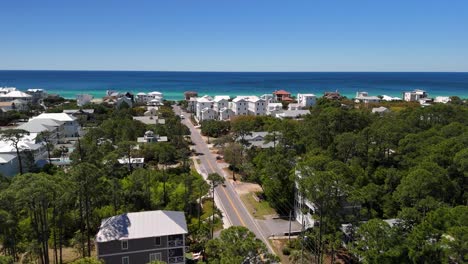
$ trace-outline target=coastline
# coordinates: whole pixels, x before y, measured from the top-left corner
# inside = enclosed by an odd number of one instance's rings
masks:
[[[352,72],[162,72],[140,71],[29,71],[0,70],[0,86],[11,86],[23,90],[34,88],[44,89],[51,94],[57,94],[69,99],[74,99],[77,94],[90,94],[97,98],[102,98],[107,90],[114,90],[122,92],[128,91],[133,93],[158,91],[163,93],[166,100],[182,100],[184,91],[197,91],[200,96],[207,95],[228,95],[232,97],[240,95],[257,95],[270,94],[276,90],[282,89],[291,92],[294,97],[298,93],[312,93],[320,97],[327,91],[338,91],[343,95],[352,99],[358,91],[366,91],[370,96],[386,95],[394,97],[402,97],[403,92],[418,89],[426,90],[430,97],[443,96],[458,96],[462,98],[468,98],[468,72]]]

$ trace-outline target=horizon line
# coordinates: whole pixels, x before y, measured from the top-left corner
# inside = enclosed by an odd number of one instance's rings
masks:
[[[99,69],[101,70],[91,69],[87,70],[79,69],[0,69],[0,71],[50,71],[65,72],[69,71],[80,72],[170,72],[193,73],[468,73],[468,71],[218,71],[196,70],[121,70],[123,69],[115,70],[107,70]]]

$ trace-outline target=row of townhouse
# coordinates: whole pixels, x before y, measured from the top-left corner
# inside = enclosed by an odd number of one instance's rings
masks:
[[[46,163],[47,159],[47,151],[46,144],[41,134],[45,132],[49,133],[48,140],[53,146],[62,140],[62,139],[78,137],[80,133],[80,126],[75,116],[65,113],[44,113],[32,118],[27,122],[20,125],[15,128],[26,131],[29,135],[24,135],[19,141],[18,145],[20,150],[20,155],[24,156],[28,154],[32,154],[33,162],[39,166]],[[12,141],[6,140],[0,140],[0,173],[5,176],[15,176],[19,171],[19,167],[16,149]]]
[[[125,93],[121,93],[113,90],[108,90],[103,98],[103,102],[119,107],[121,103],[125,102],[125,103],[131,107],[133,107],[133,103],[137,103],[142,104],[149,106],[159,106],[163,104],[163,93],[155,91],[147,93],[141,92],[136,94],[136,96],[129,92]]]
[[[246,96],[238,96],[232,99],[230,96],[224,95],[220,95],[212,97],[207,95],[200,97],[193,97],[188,100],[188,105],[187,110],[190,112],[195,113],[196,118],[200,121],[207,120],[228,120],[234,116],[251,115],[260,116],[269,115],[273,115],[281,113],[283,107],[282,103],[277,102],[272,95],[267,94],[259,97],[254,95]],[[298,103],[289,105],[288,111],[305,111],[301,108],[307,108],[315,105],[316,101],[316,96],[313,94],[298,94]]]
[[[26,110],[29,106],[29,104],[40,104],[47,94],[43,89],[29,89],[25,92],[20,91],[15,87],[0,87],[0,109],[5,112],[13,110]]]

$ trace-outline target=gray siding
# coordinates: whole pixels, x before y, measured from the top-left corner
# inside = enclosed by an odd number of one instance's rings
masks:
[[[121,249],[122,241],[118,240],[100,243],[97,244],[98,257],[104,260],[105,263],[114,264],[118,264],[122,263],[122,257],[129,256],[129,264],[145,264],[149,262],[149,257],[151,253],[161,253],[162,261],[169,263],[184,263],[185,259],[184,255],[185,239],[185,235],[179,235],[183,238],[177,244],[175,236],[168,236],[161,237],[161,241],[160,245],[155,245],[155,237],[138,239],[128,240],[128,249]],[[173,241],[168,241],[169,237]],[[172,252],[172,256],[168,255]]]
[[[149,263],[149,255],[152,253],[161,253],[162,255],[162,260],[167,262],[168,252],[165,248],[164,250],[156,250],[149,252],[134,253],[128,252],[129,254],[110,256],[99,258],[103,259],[106,264],[122,264],[122,258],[126,256],[130,257],[129,258],[129,264],[144,264]]]
[[[167,236],[163,236],[165,237],[161,237],[161,245],[159,246],[155,245],[155,237],[150,238],[146,238],[138,239],[128,240],[128,250],[122,250],[121,245],[121,241],[119,240],[111,241],[102,243],[98,243],[98,254],[101,255],[113,254],[125,252],[153,249],[162,248],[167,248]]]

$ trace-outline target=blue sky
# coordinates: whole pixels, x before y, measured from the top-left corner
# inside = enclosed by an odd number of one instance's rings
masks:
[[[149,0],[145,1],[93,0],[67,0],[47,1],[1,0],[0,5],[1,14],[0,33],[0,69],[156,70],[205,71],[468,71],[468,0],[322,0],[292,1],[258,0]]]

